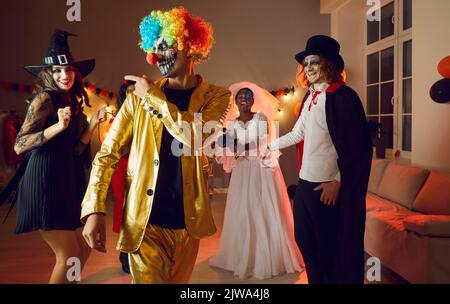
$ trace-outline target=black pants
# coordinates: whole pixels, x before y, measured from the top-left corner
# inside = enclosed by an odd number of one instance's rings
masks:
[[[296,241],[303,255],[309,282],[311,284],[328,284],[337,282],[335,273],[337,228],[338,218],[338,205],[332,206],[326,205],[320,201],[322,190],[317,191],[313,190],[322,183],[313,183],[300,179],[298,183],[294,199],[293,213],[294,217],[295,235]]]

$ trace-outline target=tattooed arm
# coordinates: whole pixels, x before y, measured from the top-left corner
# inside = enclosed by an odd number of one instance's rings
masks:
[[[51,98],[48,94],[44,92],[35,97],[29,106],[25,120],[16,138],[14,149],[17,154],[25,153],[46,143],[51,139],[64,130],[66,126],[59,122],[45,129],[44,128],[47,117],[49,116],[53,109],[51,102]]]

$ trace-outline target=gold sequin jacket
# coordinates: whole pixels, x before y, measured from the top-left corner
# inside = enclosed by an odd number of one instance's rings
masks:
[[[208,121],[215,121],[221,124],[229,107],[231,93],[226,89],[212,85],[199,77],[200,82],[191,97],[188,111],[180,112],[175,105],[167,101],[162,89],[167,81],[167,77],[153,83],[145,98],[141,99],[130,93],[117,115],[102,145],[93,162],[89,184],[82,203],[81,220],[85,221],[87,216],[93,213],[106,213],[106,207],[105,202],[110,181],[120,157],[129,151],[129,156],[126,175],[125,194],[125,200],[122,223],[117,247],[119,251],[132,252],[138,250],[142,241],[152,208],[155,187],[157,180],[159,164],[159,153],[164,125],[171,135],[184,145],[183,151],[195,146],[191,140]],[[192,155],[181,155],[184,214],[186,229],[193,238],[200,238],[212,235],[216,232],[208,197],[206,181],[206,172],[208,168],[208,161],[206,157],[195,153],[190,150]],[[175,123],[180,121],[196,127],[187,132]],[[202,142],[209,136],[208,132],[202,133],[201,137]],[[195,113],[201,113],[202,117],[194,119]]]

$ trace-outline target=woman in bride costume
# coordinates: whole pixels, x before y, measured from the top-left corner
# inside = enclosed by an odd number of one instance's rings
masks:
[[[231,174],[226,204],[223,228],[219,251],[210,259],[210,265],[231,271],[240,279],[251,278],[266,279],[286,273],[302,272],[302,257],[294,239],[293,217],[289,198],[283,176],[276,158],[276,154],[272,153],[271,158],[263,160],[259,155],[259,147],[265,147],[275,133],[271,121],[278,107],[278,100],[267,91],[252,83],[242,82],[233,85],[229,88],[232,93],[231,109],[228,114],[226,124],[226,136],[220,138],[229,144],[220,144],[215,147],[216,160],[223,165],[225,171]]]

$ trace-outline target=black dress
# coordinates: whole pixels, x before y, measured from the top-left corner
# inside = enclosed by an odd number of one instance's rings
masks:
[[[83,162],[89,153],[89,147],[86,148],[82,155],[75,155],[75,147],[87,125],[86,116],[73,98],[71,104],[72,115],[68,128],[44,144],[30,151],[29,160],[25,172],[19,185],[17,194],[18,204],[18,211],[16,233],[23,233],[38,230],[74,230],[82,226],[80,219],[82,198],[86,189],[86,179]],[[65,107],[66,103],[59,93],[47,92],[50,99],[47,104],[51,105],[42,130],[58,122],[57,109]]]

